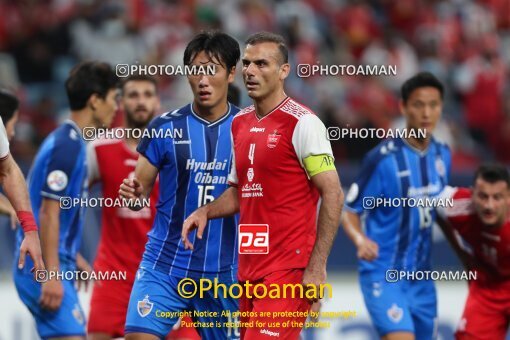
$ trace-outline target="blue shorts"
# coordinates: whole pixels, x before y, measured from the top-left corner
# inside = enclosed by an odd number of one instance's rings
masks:
[[[216,297],[212,289],[205,292],[202,298],[198,295],[188,298],[181,296],[178,292],[178,286],[182,279],[156,270],[143,269],[143,262],[137,273],[131,294],[126,318],[125,333],[147,333],[163,338],[168,334],[179,319],[179,312],[190,311],[186,313],[195,321],[215,325],[211,327],[195,327],[202,339],[240,339],[240,330],[234,327],[225,327],[224,323],[235,321],[227,315],[239,310],[238,300],[228,296],[224,297],[220,288]],[[228,287],[237,281],[228,280],[219,280],[220,283],[225,285],[228,293]],[[218,312],[216,317],[199,315],[199,312]],[[181,285],[181,291],[191,291],[192,286]]]
[[[71,336],[86,336],[85,329],[86,319],[78,298],[77,292],[74,286],[74,281],[65,280],[61,281],[63,285],[64,293],[61,305],[59,309],[55,311],[49,311],[41,308],[39,301],[41,294],[41,284],[34,279],[34,275],[30,273],[31,263],[27,263],[23,270],[18,270],[16,262],[13,271],[14,282],[19,296],[22,301],[27,307],[35,319],[37,331],[40,337],[44,339],[51,338]],[[75,267],[61,261],[61,271],[74,271]]]
[[[390,333],[397,332],[410,332],[414,334],[416,340],[428,340],[436,338],[437,334],[437,303],[435,286],[433,281],[408,281],[388,282],[385,280],[374,280],[368,274],[360,274],[360,284],[365,303],[374,325],[378,333],[381,337]]]

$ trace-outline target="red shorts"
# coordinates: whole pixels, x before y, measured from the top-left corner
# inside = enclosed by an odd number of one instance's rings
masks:
[[[276,336],[280,339],[298,339],[302,329],[302,326],[306,320],[306,316],[267,316],[261,317],[260,312],[302,312],[301,315],[310,310],[311,303],[307,299],[298,297],[274,298],[267,297],[263,298],[255,298],[251,292],[252,299],[242,295],[239,301],[241,316],[241,326],[245,325],[249,323],[251,327],[241,327],[241,339],[247,340],[268,339],[274,340]],[[255,282],[250,282],[251,285],[264,284],[270,290],[271,284],[276,284],[280,285],[287,284],[301,284],[304,270],[294,269],[292,270],[280,271],[272,273],[262,279]],[[256,324],[264,326],[257,328]],[[297,325],[302,325],[292,327],[292,324]],[[283,292],[282,287],[279,291]]]
[[[128,281],[101,281],[94,283],[90,305],[90,309],[88,325],[88,333],[104,333],[108,334],[112,337],[123,337],[127,310],[132,286],[132,282]]]
[[[474,281],[470,283],[468,296],[462,317],[455,335],[457,340],[464,340],[473,339],[482,340],[505,339],[509,325],[510,315],[510,296],[508,286],[506,288],[494,286],[482,286]]]
[[[103,281],[94,283],[90,305],[90,311],[88,325],[88,334],[93,333],[104,333],[109,334],[112,338],[123,337],[127,311],[132,287],[132,282],[124,281]],[[165,339],[187,339],[194,340],[200,338],[196,330],[192,327],[180,327],[176,330],[172,330]],[[192,323],[189,319],[187,324]]]

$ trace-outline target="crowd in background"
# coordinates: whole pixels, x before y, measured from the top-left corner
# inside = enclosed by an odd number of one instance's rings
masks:
[[[288,0],[272,1],[250,0],[125,0],[0,0],[0,84],[16,89],[22,101],[16,138],[11,148],[19,162],[28,168],[40,142],[69,114],[63,84],[71,67],[81,60],[95,59],[117,64],[181,64],[184,47],[193,35],[203,29],[220,29],[232,35],[242,43],[249,34],[262,30],[277,32],[284,36],[290,49],[290,61],[294,68],[298,64],[352,64],[397,65],[397,76],[315,76],[302,79],[293,71],[287,82],[287,93],[315,110],[327,126],[388,128],[399,125],[399,89],[404,80],[421,70],[431,71],[446,84],[443,121],[437,130],[437,137],[447,142],[453,149],[453,170],[475,167],[482,160],[498,160],[510,164],[510,0],[378,0]],[[159,81],[163,108],[171,109],[189,102],[191,96],[185,77],[160,76]],[[374,139],[333,141],[336,159],[340,162],[357,162],[379,141]],[[242,105],[250,104],[249,98],[243,93]],[[243,88],[239,74],[236,83]]]

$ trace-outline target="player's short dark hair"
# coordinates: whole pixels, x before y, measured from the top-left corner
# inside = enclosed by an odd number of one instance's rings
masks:
[[[280,51],[282,64],[284,63],[288,63],[288,49],[286,43],[284,39],[281,35],[270,32],[263,31],[251,35],[246,39],[245,44],[248,45],[255,45],[259,43],[263,43],[268,42],[277,44],[279,51]]]
[[[88,100],[93,94],[97,94],[99,97],[104,99],[110,90],[116,88],[118,82],[118,78],[112,68],[108,63],[93,61],[89,61],[87,62],[83,62],[77,65],[72,69],[68,78],[65,84],[71,110],[79,110],[85,108]]]
[[[508,170],[504,165],[494,163],[492,164],[485,164],[480,166],[476,171],[474,180],[476,181],[479,177],[480,178],[487,182],[491,183],[495,183],[500,181],[504,181],[507,185],[508,188],[510,188],[510,174]]]
[[[6,89],[0,88],[0,117],[5,125],[13,117],[19,106],[19,101],[15,95],[12,91]]]
[[[132,74],[127,77],[123,78],[120,82],[119,87],[123,94],[125,85],[130,81],[146,81],[152,83],[155,87],[157,91],[158,87],[158,83],[157,80],[153,77],[149,75],[139,74]]]
[[[444,87],[440,81],[430,72],[420,72],[406,81],[401,88],[401,94],[404,104],[406,104],[412,92],[418,88],[425,87],[433,87],[437,89],[440,93],[441,99],[445,98],[444,97]]]
[[[216,59],[220,62],[224,63],[228,72],[230,72],[237,64],[240,58],[240,50],[239,43],[234,38],[227,34],[217,31],[204,31],[192,37],[194,38],[187,44],[184,52],[183,61],[185,65],[190,65],[198,54],[203,51],[211,57]]]

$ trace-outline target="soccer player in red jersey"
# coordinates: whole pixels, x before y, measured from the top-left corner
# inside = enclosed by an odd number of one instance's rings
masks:
[[[93,289],[88,327],[89,338],[95,340],[109,339],[123,336],[126,313],[132,286],[144,250],[148,232],[151,228],[154,218],[158,192],[156,184],[150,198],[151,207],[145,207],[138,211],[133,211],[126,207],[102,207],[101,237],[94,266],[95,271],[106,272],[126,272],[127,280],[97,282]],[[118,188],[123,179],[133,176],[138,157],[136,147],[139,141],[136,137],[140,135],[161,107],[157,92],[157,84],[154,78],[141,75],[132,75],[124,80],[121,86],[120,106],[125,113],[124,139],[111,139],[105,138],[91,142],[88,148],[89,183],[98,182],[102,184],[103,198],[118,199]],[[168,338],[197,338],[195,330],[191,328],[182,328],[179,334],[172,334]],[[183,335],[182,332],[191,332]]]
[[[35,270],[44,270],[45,266],[43,260],[37,225],[34,219],[25,180],[21,171],[10,153],[9,146],[9,141],[14,134],[14,126],[17,120],[17,112],[19,103],[17,98],[10,92],[2,89],[0,92],[0,183],[7,197],[6,202],[2,205],[6,211],[14,210],[21,224],[24,234],[24,238],[21,244],[18,266],[20,269],[24,267],[26,255],[29,254],[33,261]]]
[[[510,175],[507,169],[501,165],[483,165],[476,172],[473,189],[461,188],[446,188],[443,197],[448,198],[453,198],[453,207],[444,209],[440,212],[445,223],[441,223],[444,230],[459,255],[468,269],[476,271],[476,280],[469,281],[469,292],[462,317],[455,335],[457,340],[474,339],[504,339],[509,328],[510,310]]]
[[[187,236],[191,230],[198,228],[197,237],[202,237],[207,220],[240,213],[239,238],[239,263],[238,278],[241,284],[262,284],[269,288],[271,284],[303,284],[304,288],[318,286],[326,282],[326,262],[338,228],[343,200],[343,194],[324,125],[311,110],[286,95],[284,89],[284,82],[290,71],[287,48],[282,37],[273,33],[261,32],[247,38],[243,59],[243,76],[245,85],[254,104],[238,113],[232,123],[232,135],[235,162],[229,177],[230,186],[219,198],[197,210],[184,221],[182,235],[183,241],[188,248],[194,248]],[[286,322],[304,323],[306,316],[283,315],[284,312],[307,312],[310,308],[312,301],[299,295],[274,298],[251,298],[255,293],[248,291],[240,298],[240,312],[253,312],[254,317],[241,317],[241,339],[271,339],[276,336],[283,339],[298,339],[301,327],[289,327]],[[268,318],[260,317],[260,312],[282,312],[281,316]],[[252,322],[263,322],[261,327],[242,327]],[[318,198],[322,199],[317,219]]]

